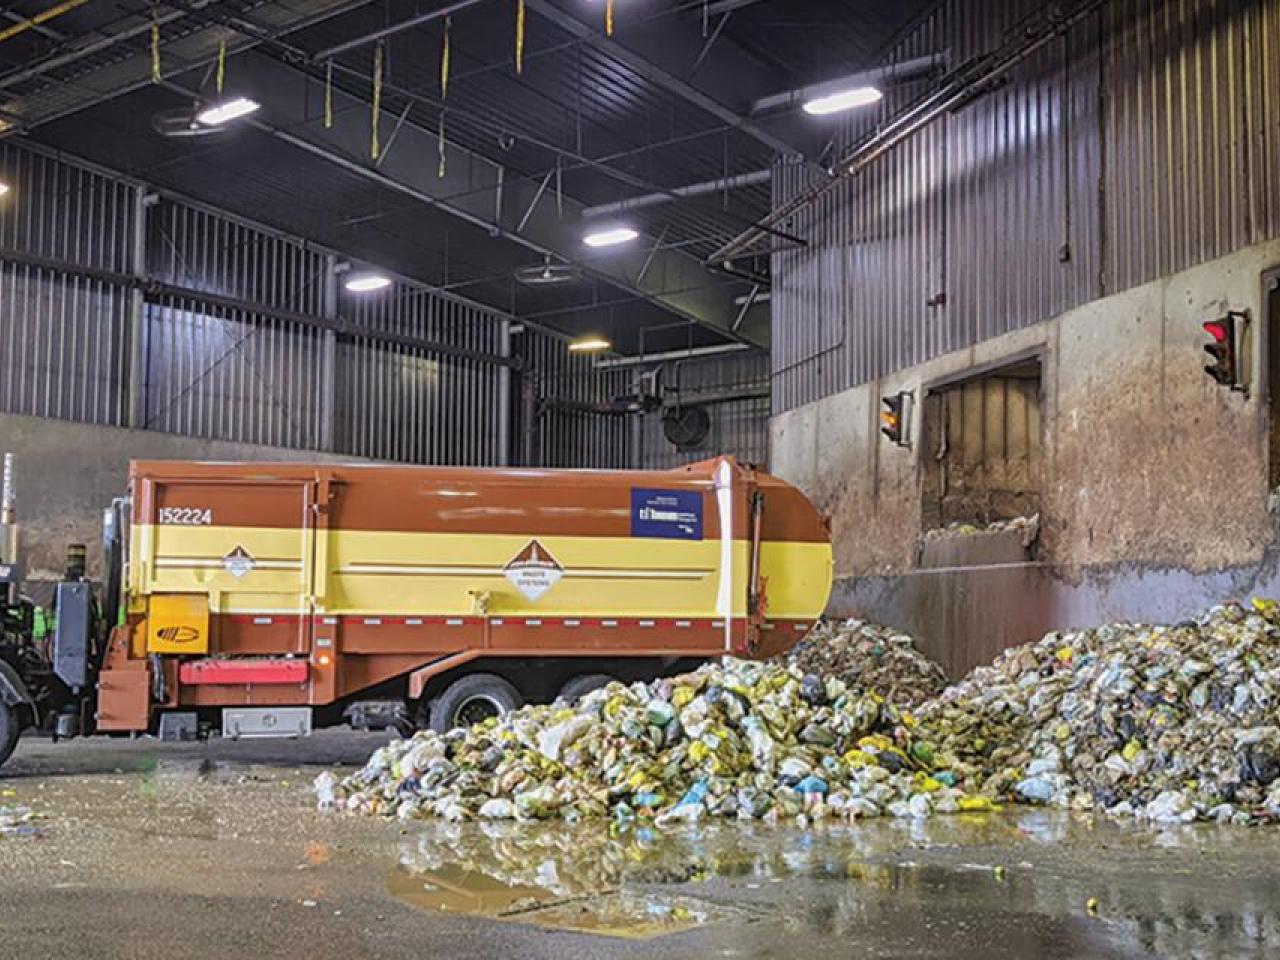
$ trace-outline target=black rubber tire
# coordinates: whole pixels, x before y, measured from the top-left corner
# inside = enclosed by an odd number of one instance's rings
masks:
[[[0,705],[0,767],[7,761],[15,748],[20,731],[20,719],[15,708],[7,705]]]
[[[429,714],[429,727],[439,733],[445,733],[458,726],[469,725],[463,714],[469,713],[472,717],[471,723],[480,722],[487,707],[494,713],[503,714],[520,708],[524,702],[513,684],[494,674],[477,673],[464,676],[450,684],[431,704]]]
[[[563,699],[570,704],[576,703],[580,698],[615,681],[614,677],[601,673],[576,675],[565,682],[558,694],[558,699]]]

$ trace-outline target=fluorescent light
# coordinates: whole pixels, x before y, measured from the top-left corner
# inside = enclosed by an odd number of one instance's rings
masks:
[[[9,184],[0,181],[0,197],[8,193],[10,189]]]
[[[349,291],[359,293],[376,291],[391,286],[392,280],[386,276],[375,274],[365,274],[352,277],[346,281],[345,288]]]
[[[883,94],[876,87],[858,87],[814,98],[804,103],[803,110],[812,115],[827,115],[878,102],[882,99]]]
[[[257,111],[260,105],[257,101],[242,97],[237,97],[229,100],[209,106],[197,114],[196,121],[207,126],[217,126]]]
[[[593,247],[602,247],[618,245],[634,240],[638,236],[638,232],[628,227],[614,227],[587,233],[584,237],[584,244]]]
[[[573,352],[598,352],[609,349],[612,345],[611,341],[599,336],[588,336],[570,342],[569,346],[569,350]]]
[[[758,292],[753,298],[751,295],[742,295],[735,298],[733,302],[738,306],[745,306],[749,304],[755,304],[769,302],[771,299],[771,291]]]

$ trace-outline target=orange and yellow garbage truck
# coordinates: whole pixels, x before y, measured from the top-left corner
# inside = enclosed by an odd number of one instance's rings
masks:
[[[303,735],[324,724],[451,728],[535,701],[577,696],[612,679],[639,680],[716,656],[768,657],[790,648],[823,612],[831,585],[832,555],[827,524],[797,488],[726,456],[666,472],[435,468],[375,465],[146,462],[132,463],[128,494],[108,510],[105,571],[101,588],[89,588],[79,562],[56,587],[52,626],[41,632],[38,611],[18,593],[17,536],[0,559],[0,589],[9,591],[0,628],[0,763],[6,758],[21,726],[40,726],[56,734],[150,732],[179,739],[218,729],[225,736]]]

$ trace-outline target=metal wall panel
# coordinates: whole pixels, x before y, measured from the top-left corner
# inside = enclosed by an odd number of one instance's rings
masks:
[[[8,262],[0,266],[0,411],[116,425],[125,422],[124,382],[126,373],[128,293],[120,286],[59,271]],[[0,178],[12,188],[0,205],[0,249],[99,270],[120,271],[128,270],[133,207],[133,188],[112,179],[38,155],[7,142],[0,144]]]
[[[427,464],[494,465],[504,462],[502,419],[502,368],[471,359],[440,355],[426,350],[357,336],[340,343],[338,353],[342,390],[339,400],[340,442],[343,451],[365,456]],[[349,298],[343,307],[344,316],[368,330],[432,340],[494,355],[502,354],[502,323],[486,312],[412,288],[399,288],[373,298]]]
[[[522,390],[515,391],[514,448],[520,452],[531,437],[533,449],[529,465],[549,467],[626,468],[635,465],[632,417],[590,409],[606,406],[613,398],[631,391],[631,373],[627,370],[597,370],[591,357],[569,353],[566,340],[527,326],[514,340],[516,352],[526,366],[523,388],[537,390],[538,402],[531,422],[527,404],[522,401]]]
[[[1019,66],[1007,85],[988,92],[885,155],[859,177],[843,182],[796,216],[790,227],[811,245],[774,253],[773,317],[774,411],[781,412],[942,354],[1046,319],[1081,304],[1280,234],[1280,0],[1115,0]],[[945,0],[888,57],[894,61],[946,49],[954,66],[992,49],[1043,5],[1027,0]],[[920,88],[892,90],[879,113],[854,117],[837,136],[846,146],[919,94]],[[810,172],[786,163],[774,176],[776,206],[814,185]]]
[[[324,370],[321,331],[268,316],[216,307],[190,300],[165,298],[146,303],[146,399],[144,428],[191,436],[315,450],[322,447]]]

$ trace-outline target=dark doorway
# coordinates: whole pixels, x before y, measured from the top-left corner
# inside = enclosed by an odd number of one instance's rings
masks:
[[[1280,486],[1280,268],[1263,275],[1263,291],[1264,329],[1266,333],[1266,378],[1269,421],[1269,490],[1275,493]]]

